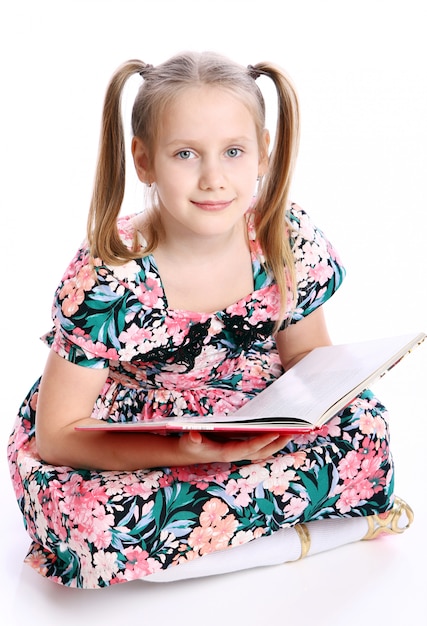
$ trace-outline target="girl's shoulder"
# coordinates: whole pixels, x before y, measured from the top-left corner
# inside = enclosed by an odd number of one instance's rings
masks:
[[[310,249],[323,250],[323,255],[329,254],[338,260],[337,253],[322,229],[315,223],[311,217],[302,207],[295,203],[291,203],[286,214],[287,230],[292,249],[299,257],[303,248],[306,252]]]
[[[314,224],[308,213],[299,205],[294,202],[290,202],[286,211],[284,225],[283,223],[284,234],[288,236],[292,242],[298,239],[303,238],[307,240],[314,240],[316,232],[321,232]],[[252,207],[246,214],[248,229],[248,235],[253,247],[257,247],[257,240],[255,222],[255,211]]]
[[[290,238],[294,239],[299,236],[308,239],[313,238],[316,227],[308,213],[299,205],[295,202],[291,202],[286,212],[286,225]]]
[[[146,242],[141,232],[140,227],[143,217],[142,213],[132,214],[119,216],[117,220],[117,230],[122,242],[127,248],[132,249],[135,243],[135,237],[142,251],[146,246]]]
[[[106,263],[101,257],[92,257],[87,239],[83,241],[63,274],[59,288],[60,292],[64,293],[64,286],[69,287],[73,285],[76,289],[80,289],[84,292],[95,290],[99,291],[100,286],[117,282],[124,288],[135,289],[135,283],[140,283],[145,273],[151,269],[146,264],[150,265],[150,257],[143,257],[143,250],[146,244],[137,227],[137,214],[121,216],[117,219],[117,230],[123,244],[130,250],[134,248],[136,236],[138,243],[141,247],[141,257],[136,260],[131,260],[116,264]]]

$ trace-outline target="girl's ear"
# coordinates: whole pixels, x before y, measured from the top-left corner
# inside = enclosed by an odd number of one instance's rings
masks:
[[[133,137],[131,146],[132,154],[137,175],[140,181],[146,184],[150,184],[153,182],[151,178],[151,169],[149,165],[149,159],[148,152],[143,141],[137,137]]]
[[[258,172],[259,176],[264,176],[267,172],[269,161],[269,156],[270,134],[268,130],[264,128],[262,140],[260,147],[259,165]]]

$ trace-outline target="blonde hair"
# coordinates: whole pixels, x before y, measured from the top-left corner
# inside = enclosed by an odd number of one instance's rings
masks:
[[[88,219],[88,238],[92,256],[100,256],[105,263],[116,264],[141,256],[141,250],[127,248],[121,240],[117,230],[116,221],[121,208],[125,189],[125,143],[121,111],[121,95],[125,84],[132,75],[140,74],[144,79],[134,102],[132,113],[132,133],[144,142],[149,155],[154,153],[162,115],[169,104],[185,89],[197,85],[213,85],[229,91],[241,99],[253,115],[260,148],[265,126],[265,104],[263,96],[255,80],[260,75],[268,76],[274,83],[277,94],[277,121],[274,144],[269,159],[269,166],[260,186],[255,205],[255,229],[265,260],[266,267],[278,285],[281,299],[281,316],[285,314],[290,290],[295,297],[295,263],[289,238],[284,231],[289,192],[299,143],[299,106],[295,90],[285,72],[275,65],[265,62],[246,68],[214,52],[180,54],[155,67],[138,60],[130,60],[118,68],[111,80],[106,93],[103,112],[99,153],[92,199]],[[154,211],[148,211],[143,233],[148,244],[142,254],[149,254],[155,249],[161,236],[160,223]]]

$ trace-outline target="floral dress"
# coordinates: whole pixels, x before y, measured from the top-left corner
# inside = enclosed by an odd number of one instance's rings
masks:
[[[261,462],[210,463],[183,467],[162,467],[132,471],[93,471],[53,466],[40,460],[35,446],[35,416],[39,384],[37,380],[21,407],[8,446],[9,463],[16,496],[32,543],[26,561],[41,574],[58,583],[72,587],[97,588],[134,580],[207,554],[241,545],[289,526],[317,519],[370,515],[390,508],[393,497],[393,466],[389,448],[386,410],[369,390],[315,433],[296,436],[282,451]],[[236,410],[276,379],[283,372],[272,332],[278,313],[278,289],[264,267],[262,253],[256,240],[252,213],[248,210],[247,219],[254,279],[254,292],[223,310],[211,314],[169,309],[154,257],[149,255],[119,267],[107,265],[97,258],[91,266],[87,244],[80,247],[56,291],[53,308],[53,329],[42,339],[63,357],[84,367],[109,368],[109,376],[93,409],[92,417],[110,422],[147,420],[170,416],[228,413]],[[345,272],[331,244],[300,207],[292,204],[286,220],[296,260],[298,299],[289,322],[293,324],[327,301],[341,283]],[[119,231],[123,241],[130,246],[134,235],[133,218],[119,217]]]

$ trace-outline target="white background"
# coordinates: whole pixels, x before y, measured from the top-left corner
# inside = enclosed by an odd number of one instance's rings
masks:
[[[426,624],[426,517],[424,469],[426,347],[415,352],[374,387],[390,409],[398,493],[412,504],[417,518],[406,535],[347,547],[291,565],[166,586],[137,583],[94,592],[63,589],[41,578],[22,564],[28,542],[9,481],[5,455],[6,443],[18,406],[44,365],[46,349],[37,338],[49,329],[52,293],[84,234],[94,172],[103,97],[110,75],[124,61],[134,57],[155,64],[184,49],[219,51],[246,65],[269,59],[283,66],[294,80],[302,105],[302,140],[292,198],[304,207],[338,248],[348,272],[344,285],[326,307],[333,341],[342,342],[427,329],[426,299],[427,45],[424,0],[226,0],[23,0],[9,0],[0,7],[0,114],[1,203],[3,264],[1,298],[2,360],[1,482],[0,577],[4,595],[2,625],[15,626],[22,624],[102,624],[120,619],[140,624],[230,624],[238,620],[256,626],[265,621],[292,624],[399,624]],[[130,173],[124,212],[139,210],[141,198],[135,177]],[[130,85],[124,103],[128,113],[134,85]],[[271,103],[267,84],[259,82]]]

